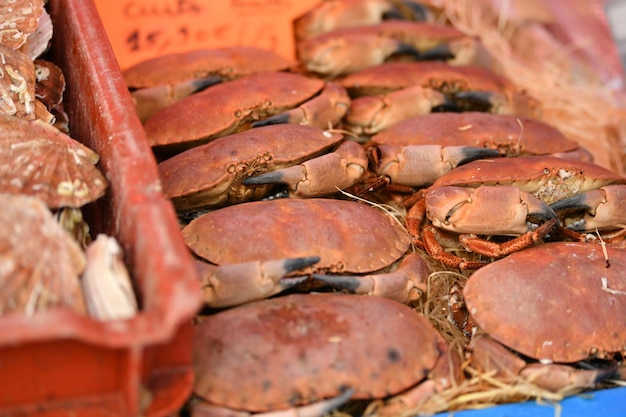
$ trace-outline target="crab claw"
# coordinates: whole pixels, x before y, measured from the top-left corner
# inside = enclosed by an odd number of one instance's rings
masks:
[[[197,269],[202,284],[205,304],[213,308],[221,308],[233,306],[269,297],[301,283],[308,277],[298,277],[282,278],[287,274],[307,267],[319,262],[320,257],[302,257],[265,261],[255,261],[228,265],[216,266],[197,260]]]
[[[448,44],[442,44],[422,52],[419,57],[418,57],[420,61],[430,60],[434,60],[447,61],[455,58],[455,55]]]
[[[388,176],[392,183],[414,187],[421,187],[431,184],[438,178],[456,167],[477,159],[498,157],[500,153],[496,150],[485,148],[462,146],[418,145],[399,146],[391,145],[378,145],[379,163],[376,171],[378,175]]]
[[[455,94],[455,100],[460,108],[467,111],[481,111],[496,114],[525,116],[526,117],[538,117],[538,105],[535,99],[524,94],[520,94],[513,92],[501,93],[490,91],[463,91]]]
[[[404,303],[409,303],[420,298],[421,294],[426,290],[426,279],[429,274],[429,269],[426,263],[422,257],[416,254],[408,254],[400,263],[397,270],[389,273],[361,276],[332,276],[317,274],[311,276],[335,288],[347,290],[352,293],[383,296]]]
[[[176,84],[169,84],[137,89],[131,93],[137,113],[141,121],[145,121],[158,111],[181,99],[190,95],[201,91],[211,86],[222,82],[224,78],[217,76],[189,80]]]
[[[623,202],[626,201],[626,185],[610,185],[598,189],[580,193],[568,198],[557,201],[550,206],[555,212],[566,211],[584,211],[583,215],[566,226],[576,232],[584,232],[596,230],[603,230],[620,228],[626,226],[626,215],[623,206]]]
[[[375,134],[389,127],[394,124],[411,117],[430,113],[434,110],[450,106],[451,101],[442,93],[433,89],[416,85],[388,93],[380,96],[365,96],[354,99],[346,118],[349,129],[355,133]]]
[[[390,57],[396,55],[409,55],[417,58],[421,55],[417,49],[406,43],[390,38],[364,34],[354,34],[356,35],[338,38],[326,37],[322,39],[312,38],[301,43],[298,48],[299,59],[303,62],[307,70],[315,73],[327,75],[331,78],[363,70],[363,69],[384,63]]]
[[[309,197],[333,194],[339,189],[345,189],[355,184],[362,176],[366,170],[368,163],[366,154],[362,146],[355,141],[349,140],[344,142],[333,152],[312,159],[298,165],[247,178],[242,183],[246,185],[275,184],[286,184],[294,195],[304,197]]]
[[[281,124],[290,123],[317,127],[324,129],[335,126],[342,120],[350,107],[351,101],[345,88],[338,83],[334,82],[328,82],[320,94],[297,107],[287,111],[253,123],[252,128],[274,124]]]

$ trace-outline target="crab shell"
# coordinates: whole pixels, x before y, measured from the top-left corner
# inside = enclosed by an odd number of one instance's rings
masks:
[[[196,255],[218,265],[252,261],[265,261],[274,259],[319,256],[320,260],[315,266],[316,271],[364,273],[377,271],[391,264],[404,255],[410,244],[409,235],[395,219],[379,210],[361,203],[330,199],[313,198],[309,199],[281,199],[243,203],[210,212],[195,219],[182,229],[184,241]]]
[[[161,162],[158,166],[165,196],[172,200],[177,210],[185,210],[200,207],[216,206],[242,202],[265,197],[270,187],[242,185],[241,181],[247,177],[295,165],[320,154],[339,144],[343,139],[343,135],[328,132],[314,127],[291,124],[271,125],[248,130],[220,138],[203,145],[195,147]]]
[[[209,316],[196,327],[193,347],[195,380],[194,393],[205,401],[228,408],[257,412],[289,408],[336,396],[348,388],[354,388],[353,399],[380,398],[396,394],[420,382],[436,364],[440,355],[438,345],[443,339],[424,317],[402,304],[382,297],[339,294],[294,294],[252,303]]]
[[[407,20],[421,20],[430,21],[434,20],[434,8],[427,4],[416,1],[410,0],[401,5],[399,1],[389,0],[326,0],[299,17],[294,22],[294,29],[297,40],[308,39],[340,28],[378,24],[385,20],[388,14],[398,15]]]
[[[537,119],[519,116],[494,114],[482,112],[465,112],[461,113],[441,112],[408,118],[373,136],[371,141],[378,145],[411,145],[434,144],[445,146],[463,146],[482,147],[500,150],[505,156],[534,155],[544,155],[555,154],[583,158],[590,158],[587,153],[581,150],[577,142],[569,139],[561,132],[552,126]]]
[[[453,94],[460,91],[522,91],[515,84],[508,79],[486,68],[475,66],[453,66],[440,62],[388,62],[346,76],[341,81],[342,85],[346,88],[351,97],[378,95],[415,85],[420,85],[442,91],[447,94]]]
[[[384,62],[396,53],[403,53],[407,48],[412,48],[417,53],[425,53],[438,47],[447,47],[450,58],[445,61],[452,65],[468,65],[486,61],[482,57],[487,56],[476,39],[463,33],[452,26],[431,23],[396,20],[390,20],[377,24],[337,29],[300,42],[297,48],[298,58],[309,71],[335,76],[353,73]]]
[[[270,71],[282,71],[288,69],[294,64],[272,51],[254,47],[240,46],[233,46],[223,48],[201,49],[178,53],[164,55],[143,61],[128,68],[123,72],[124,79],[131,92],[140,120],[145,121],[157,111],[178,100],[197,91],[203,87],[202,79],[215,78],[215,82],[226,81],[259,72]]]
[[[575,194],[597,189],[609,184],[626,184],[626,178],[596,164],[577,160],[572,160],[551,156],[522,156],[509,158],[477,160],[458,167],[437,179],[431,187],[452,186],[477,187],[484,185],[510,185],[519,188],[523,191],[534,195],[549,204]]]
[[[624,351],[626,344],[626,288],[626,250],[607,246],[606,250],[611,266],[607,268],[603,248],[598,244],[553,242],[518,252],[484,267],[471,276],[464,289],[464,297],[469,312],[480,328],[496,340],[516,351],[535,359],[556,362],[574,362],[588,358],[595,353]]]
[[[242,77],[229,82],[219,84],[181,100],[156,113],[145,122],[144,127],[152,148],[181,151],[208,142],[213,139],[241,131],[250,127],[251,122],[259,120],[281,113],[286,110],[296,107],[320,93],[326,85],[324,81],[298,74],[281,72],[265,72]]]

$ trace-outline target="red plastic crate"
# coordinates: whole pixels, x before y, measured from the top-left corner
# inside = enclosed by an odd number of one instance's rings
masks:
[[[99,166],[111,184],[106,196],[86,209],[87,219],[94,234],[102,232],[116,237],[122,246],[141,303],[141,312],[134,319],[106,322],[99,322],[64,309],[38,313],[30,317],[16,314],[0,316],[0,416],[163,416],[177,412],[192,390],[191,319],[201,304],[201,294],[191,257],[182,240],[173,205],[162,195],[155,161],[140,123],[134,112],[132,101],[92,0],[50,0],[49,5],[54,28],[53,59],[64,71],[67,83],[64,105],[69,115],[71,135],[90,147],[101,156]]]

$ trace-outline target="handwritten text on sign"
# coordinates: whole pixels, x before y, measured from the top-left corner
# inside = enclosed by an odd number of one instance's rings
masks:
[[[119,63],[123,69],[138,62],[155,56],[207,47],[219,47],[237,45],[256,46],[273,50],[289,58],[294,58],[293,19],[302,14],[321,1],[319,0],[96,0],[97,7]]]

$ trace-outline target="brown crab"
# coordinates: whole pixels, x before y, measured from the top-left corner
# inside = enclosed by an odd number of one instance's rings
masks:
[[[375,134],[407,118],[429,113],[438,108],[460,111],[476,111],[536,118],[541,114],[539,102],[509,80],[488,69],[475,66],[453,66],[438,62],[388,62],[346,76],[341,82],[353,99],[350,111],[345,120],[347,128],[357,134]]]
[[[389,19],[402,19],[414,21],[435,21],[434,8],[422,2],[410,0],[325,0],[295,20],[294,25],[295,36],[297,41],[308,39],[339,28],[370,25],[374,25]]]
[[[335,83],[326,83],[321,80],[294,73],[280,72],[264,72],[253,74],[213,86],[201,92],[185,98],[156,113],[144,123],[145,130],[151,145],[156,152],[179,152],[207,142],[218,137],[224,136],[250,128],[253,122],[276,116],[267,123],[291,123],[315,126],[325,129],[338,123],[343,117],[349,106],[350,101],[343,87]],[[210,113],[211,117],[202,116]]]
[[[201,49],[160,56],[140,62],[124,70],[123,75],[134,101],[139,118],[143,122],[159,110],[189,95],[202,90],[214,84],[258,72],[287,70],[294,64],[272,51],[249,46],[234,46],[225,48]]]
[[[468,264],[462,259],[454,255],[444,252],[438,243],[437,231],[428,225],[420,232],[424,212],[432,220],[453,230],[458,226],[454,220],[457,215],[461,224],[466,221],[461,213],[482,215],[484,207],[491,213],[489,216],[498,216],[482,221],[482,231],[471,232],[470,236],[464,238],[465,245],[471,241],[480,246],[493,247],[495,242],[484,243],[473,234],[491,235],[488,230],[490,225],[501,226],[491,220],[512,214],[513,207],[535,207],[536,218],[545,220],[544,225],[524,238],[525,243],[534,242],[543,232],[558,223],[558,216],[552,216],[553,208],[546,209],[544,204],[549,205],[577,194],[599,189],[611,184],[625,184],[626,179],[609,170],[592,163],[549,156],[522,156],[518,157],[488,160],[477,160],[456,168],[435,181],[428,191],[421,192],[427,197],[411,207],[407,216],[407,227],[413,236],[421,235],[427,251],[440,260],[450,263],[454,259],[454,266],[478,267],[482,264]],[[501,244],[488,251],[497,255],[502,248]],[[473,205],[478,203],[481,211],[473,212]],[[477,190],[482,198],[478,199],[471,197]],[[486,186],[490,187],[487,192],[478,191]],[[520,242],[512,242],[514,248]],[[533,200],[532,206],[527,204]]]
[[[294,195],[307,197],[329,195],[352,185],[360,179],[367,167],[367,158],[362,146],[351,140],[345,141],[343,135],[326,131],[316,127],[287,124],[260,127],[226,136],[188,150],[161,162],[158,166],[165,196],[172,200],[178,211],[210,207],[215,207],[264,198],[272,191],[272,184],[278,182],[286,184]]]
[[[303,273],[318,271],[358,273],[369,273],[380,270],[392,264],[404,255],[410,244],[410,237],[397,221],[382,211],[361,203],[332,199],[312,198],[308,199],[281,199],[243,203],[218,209],[197,217],[182,229],[183,239],[196,255],[218,265],[289,258],[319,256],[320,260],[313,268],[305,269]]]
[[[485,65],[487,53],[477,39],[467,35],[451,26],[424,22],[416,22],[397,20],[392,20],[373,25],[337,29],[300,42],[297,47],[298,58],[306,70],[332,78],[360,71],[384,63],[395,55],[409,56],[414,60],[442,60],[451,65]]]
[[[451,385],[458,374],[459,357],[450,350],[439,334],[423,316],[403,304],[377,296],[366,297],[344,294],[295,294],[252,303],[202,318],[195,328],[194,345],[194,397],[191,402],[192,415],[196,417],[236,410],[241,415],[256,413],[272,413],[316,416],[325,414],[350,399],[367,399],[384,398],[400,394],[400,398],[391,401],[386,407],[397,412],[403,407],[414,406],[439,390]]]
[[[547,363],[572,363],[592,357],[610,358],[612,354],[624,352],[626,344],[626,297],[626,280],[623,272],[626,265],[626,250],[617,248],[577,242],[551,242],[538,247],[519,252],[489,265],[474,273],[465,285],[463,293],[467,309],[479,328],[500,343],[528,357]],[[610,259],[610,267],[606,267],[606,258]]]
[[[585,149],[580,147],[578,143],[568,138],[560,131],[551,125],[534,118],[471,111],[462,113],[450,112],[440,112],[411,117],[399,122],[372,136],[371,142],[379,146],[433,145],[481,147],[498,150],[501,155],[508,157],[526,155],[553,155],[568,158],[579,159],[591,162],[593,156]]]

